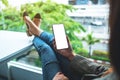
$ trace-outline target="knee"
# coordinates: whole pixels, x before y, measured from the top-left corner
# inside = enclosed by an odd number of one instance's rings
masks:
[[[41,51],[42,50],[46,50],[50,48],[49,45],[48,45],[42,40],[37,37],[36,36],[33,40],[33,45],[34,45],[36,49]]]

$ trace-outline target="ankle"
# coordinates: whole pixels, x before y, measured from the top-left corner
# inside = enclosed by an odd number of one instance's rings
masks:
[[[40,36],[42,34],[43,30],[39,29],[38,29],[36,33],[36,36]]]
[[[44,30],[42,30],[37,27],[33,27],[29,29],[31,33],[35,36],[40,36],[43,31]]]

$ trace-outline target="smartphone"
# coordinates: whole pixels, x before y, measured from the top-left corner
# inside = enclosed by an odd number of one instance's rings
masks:
[[[59,49],[63,49],[68,48],[68,44],[66,35],[64,25],[62,24],[54,24],[53,27],[53,31],[56,43],[56,48]]]

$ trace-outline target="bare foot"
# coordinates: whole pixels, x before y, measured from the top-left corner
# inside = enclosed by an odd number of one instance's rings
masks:
[[[29,30],[29,26],[26,22],[27,29],[26,32],[28,36],[32,36],[33,35]],[[26,16],[28,16],[28,13],[26,12],[23,13],[23,18]]]
[[[24,16],[24,20],[26,24],[27,23],[29,27],[29,30],[33,35],[38,36],[41,34],[42,30],[40,29],[39,28],[30,18],[29,16]]]
[[[25,12],[23,14],[23,19],[25,22],[27,26],[27,30],[26,31],[28,36],[33,36],[31,35],[39,36],[43,31],[40,29],[39,28],[41,21],[41,16],[38,12],[35,16],[34,15],[33,22],[28,15],[28,14],[29,13]]]
[[[39,27],[41,23],[41,17],[40,13],[38,13],[34,16],[33,21],[36,25],[37,26]]]

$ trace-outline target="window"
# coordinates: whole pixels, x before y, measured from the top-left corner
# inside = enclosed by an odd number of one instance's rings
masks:
[[[107,0],[69,0],[69,4],[74,5],[86,5],[90,4],[97,5],[99,4],[102,5],[107,3]]]
[[[107,3],[107,0],[89,0],[93,3],[92,4],[98,5],[96,4],[101,4],[102,5]]]

